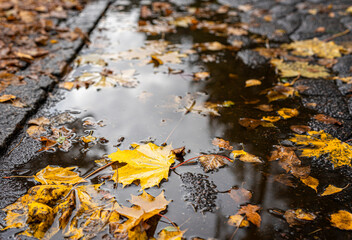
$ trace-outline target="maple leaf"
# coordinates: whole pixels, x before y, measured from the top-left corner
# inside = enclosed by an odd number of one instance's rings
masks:
[[[260,206],[249,204],[246,205],[241,207],[237,213],[237,214],[242,215],[244,214],[246,217],[248,221],[252,223],[258,227],[260,227],[261,222],[261,218],[259,214],[256,212],[258,211],[262,208],[258,207]]]
[[[123,207],[117,207],[117,212],[122,215],[128,218],[128,220],[119,226],[119,228],[115,231],[119,232],[123,232],[131,229],[136,226],[141,222],[144,222],[164,210],[165,210],[170,201],[167,201],[164,196],[164,192],[163,190],[156,198],[144,191],[141,195],[137,196],[131,195],[131,200],[128,201],[133,204],[132,208],[121,206]]]
[[[205,172],[206,172],[217,169],[227,164],[226,163],[225,160],[224,162],[225,157],[218,155],[203,155],[198,158],[198,159],[201,164],[203,167]]]
[[[336,168],[344,166],[351,166],[352,147],[346,143],[342,142],[338,139],[335,138],[328,134],[323,131],[318,132],[314,131],[309,131],[307,135],[301,135],[295,134],[295,137],[288,140],[301,146],[300,151],[302,149],[301,156],[306,157],[319,157],[323,155],[327,154],[326,159],[330,161],[333,165]]]
[[[117,182],[122,183],[124,186],[130,184],[136,180],[140,180],[140,184],[143,189],[158,185],[162,179],[168,179],[168,175],[170,166],[174,163],[175,156],[172,152],[172,147],[170,146],[160,147],[151,143],[142,145],[138,145],[134,150],[118,150],[114,153],[110,154],[111,161],[117,161],[121,163],[127,163],[127,165],[118,168],[117,172],[115,172],[113,179],[117,179]]]
[[[76,168],[74,167],[66,167],[68,168],[55,167],[47,166],[47,167],[38,172],[35,176],[35,180],[39,182],[44,185],[55,185],[66,184],[70,185],[75,184],[81,182],[85,182],[84,178],[79,177],[78,173],[71,171]]]
[[[296,41],[289,44],[284,44],[280,46],[285,49],[293,50],[292,53],[296,55],[303,56],[311,56],[315,55],[319,57],[326,58],[330,58],[341,57],[341,53],[342,51],[343,53],[344,49],[343,47],[338,45],[331,41],[330,42],[322,41],[316,38],[312,39],[299,41]]]
[[[274,65],[279,72],[281,77],[292,77],[301,76],[309,78],[326,78],[330,76],[330,75],[325,67],[317,65],[310,65],[309,63],[300,61],[292,62],[284,62],[281,60],[277,59],[273,59],[270,61],[272,65]]]

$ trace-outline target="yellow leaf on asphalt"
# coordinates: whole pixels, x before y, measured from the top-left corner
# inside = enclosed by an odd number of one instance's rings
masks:
[[[310,78],[326,78],[330,76],[327,69],[325,67],[317,65],[311,65],[307,62],[298,61],[294,62],[283,62],[283,60],[277,59],[271,59],[271,64],[275,66],[277,70],[278,70],[281,77],[295,77],[300,76]]]
[[[118,182],[123,184],[123,186],[130,184],[135,180],[139,180],[141,185],[142,189],[149,188],[153,186],[158,186],[162,179],[168,179],[169,169],[172,163],[174,163],[175,156],[172,152],[172,147],[170,146],[160,147],[152,143],[149,143],[144,145],[139,145],[133,150],[118,150],[114,153],[110,154],[109,157],[113,161],[117,161],[121,163],[126,163],[126,165],[118,168],[117,173],[116,171],[113,179],[118,179]]]
[[[282,108],[276,112],[278,113],[278,114],[285,119],[287,119],[298,116],[299,115],[299,111],[296,109],[286,108]]]
[[[302,135],[294,134],[296,135],[288,140],[295,143],[298,145],[305,146],[300,148],[302,151],[301,156],[306,157],[319,157],[323,155],[327,157],[324,157],[331,162],[334,166],[336,168],[344,166],[351,166],[352,146],[346,143],[342,142],[338,139],[333,137],[329,134],[328,134],[323,131],[318,132],[314,131],[309,131],[307,135]]]
[[[319,40],[320,39],[315,38],[313,39],[298,41],[296,41],[289,44],[284,44],[280,46],[285,49],[293,50],[292,53],[299,56],[311,56],[315,55],[322,58],[330,58],[342,57],[341,53],[342,51],[343,53],[344,49],[343,47],[336,44],[332,41],[328,42]]]
[[[340,210],[336,213],[331,214],[331,219],[330,221],[332,226],[344,230],[352,230],[352,214],[349,212],[344,210]]]
[[[340,188],[330,184],[329,186],[328,184],[328,186],[321,195],[321,196],[325,196],[334,194],[340,192],[345,189],[345,188],[349,186],[349,185],[346,186],[342,188]]]
[[[280,120],[282,118],[278,116],[265,116],[261,118],[263,119],[262,120],[270,122],[276,122]]]
[[[238,157],[238,159],[244,162],[261,163],[263,162],[256,156],[252,154],[248,153],[243,150],[234,150],[232,151],[233,157],[234,159]]]
[[[9,101],[13,100],[17,98],[16,96],[12,95],[4,94],[6,95],[1,95],[0,98],[0,103]]]

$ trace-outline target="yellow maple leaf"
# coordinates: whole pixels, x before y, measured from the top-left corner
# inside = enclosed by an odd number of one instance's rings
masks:
[[[48,185],[65,184],[75,184],[79,182],[85,182],[85,180],[79,176],[79,174],[75,172],[71,171],[72,170],[76,168],[74,167],[66,167],[68,168],[55,167],[47,166],[47,167],[38,172],[34,177],[36,181],[41,182],[39,183]]]
[[[299,41],[296,41],[289,44],[284,44],[280,46],[285,49],[293,50],[292,53],[299,56],[311,56],[315,55],[319,57],[326,58],[330,58],[341,57],[341,52],[345,50],[344,49],[343,47],[336,44],[332,41],[328,42],[322,41],[316,38],[312,39]]]
[[[328,154],[327,158],[334,166],[336,168],[343,166],[351,166],[352,152],[352,147],[346,143],[342,142],[338,139],[335,138],[328,134],[323,131],[318,132],[314,131],[309,131],[307,135],[303,135],[295,134],[295,137],[289,139],[290,141],[303,146],[301,156],[308,157],[320,157],[321,155]]]
[[[127,163],[127,165],[120,167],[114,175],[112,179],[117,179],[117,182],[122,183],[124,186],[130,184],[136,180],[140,180],[140,184],[142,189],[149,188],[154,186],[158,186],[162,179],[168,179],[168,175],[170,166],[174,163],[175,156],[172,152],[172,147],[170,146],[160,147],[152,143],[142,145],[138,145],[134,150],[118,150],[114,153],[110,154],[109,157],[113,161],[117,161],[121,163]]]
[[[272,65],[276,67],[280,74],[280,76],[285,77],[292,77],[301,76],[309,78],[326,78],[330,75],[325,67],[317,65],[311,65],[307,62],[298,61],[294,62],[283,62],[283,60],[277,59],[273,59],[270,61]]]

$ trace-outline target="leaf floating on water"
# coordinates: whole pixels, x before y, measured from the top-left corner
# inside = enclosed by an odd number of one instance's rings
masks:
[[[262,163],[262,161],[256,156],[252,154],[248,153],[243,150],[236,150],[232,151],[232,152],[234,160],[236,158],[237,158],[242,161],[245,162],[258,163]]]
[[[296,41],[289,44],[284,44],[280,46],[285,49],[293,50],[292,53],[299,56],[311,56],[315,55],[322,58],[326,58],[330,59],[343,56],[340,54],[345,51],[343,47],[336,44],[332,41],[328,42],[319,40],[320,39],[315,38],[313,39],[298,41]]]
[[[328,184],[328,186],[320,196],[325,196],[334,194],[340,192],[349,186],[349,185],[346,186],[342,188],[340,188],[330,184],[329,186]]]
[[[154,186],[158,186],[162,179],[168,179],[168,175],[170,166],[174,163],[175,156],[172,152],[172,147],[170,146],[160,147],[152,143],[149,143],[144,145],[139,145],[133,150],[118,150],[114,153],[110,154],[111,161],[117,161],[120,163],[127,163],[127,165],[118,168],[113,177],[113,179],[117,179],[118,182],[123,184],[123,186],[130,184],[136,180],[139,180],[141,185],[142,189],[149,188]]]
[[[312,221],[316,218],[316,215],[311,213],[308,213],[304,211],[301,209],[295,209],[297,210],[290,209],[285,212],[284,217],[289,224],[290,226],[299,225]]]
[[[230,196],[235,202],[235,203],[239,205],[248,202],[252,197],[252,193],[246,189],[241,187],[240,188],[236,187],[229,189],[228,193]]]
[[[300,178],[300,179],[304,184],[313,189],[317,192],[317,188],[319,184],[319,183],[318,179],[317,179],[313,177],[309,176],[305,178]]]
[[[279,72],[282,78],[283,77],[295,77],[300,76],[310,78],[326,78],[330,76],[330,75],[325,67],[317,65],[310,65],[309,63],[300,61],[292,62],[283,62],[282,60],[276,59],[272,59],[270,64],[274,65]]]
[[[249,87],[261,85],[263,83],[259,80],[255,79],[248,79],[250,80],[246,80],[245,85],[245,87]]]
[[[332,226],[344,230],[352,230],[352,214],[349,212],[344,210],[340,210],[336,213],[331,214],[331,219],[330,221]]]
[[[35,138],[45,133],[46,133],[46,129],[43,127],[50,124],[50,120],[48,118],[44,117],[38,117],[40,118],[32,119],[27,123],[33,125],[29,127],[26,132],[27,132],[28,135]]]
[[[167,227],[166,227],[161,231],[159,232],[157,240],[181,240],[185,231],[181,231],[179,227],[169,226]]]
[[[212,42],[198,43],[194,44],[194,47],[202,51],[219,51],[227,48],[228,47],[224,45],[219,42],[216,41]]]
[[[276,112],[278,113],[278,114],[285,119],[287,119],[298,116],[299,115],[299,111],[296,109],[286,108],[282,108]]]
[[[306,157],[316,157],[318,158],[323,155],[327,155],[326,159],[330,161],[333,165],[336,168],[344,166],[351,166],[352,147],[346,143],[342,142],[338,139],[333,137],[329,134],[328,134],[323,131],[318,132],[314,131],[309,131],[307,135],[301,135],[295,134],[295,137],[288,139],[292,142],[303,147],[299,148],[302,150],[301,156]]]
[[[306,133],[307,132],[311,130],[312,129],[308,126],[304,125],[293,125],[289,127],[291,128],[290,129],[294,132],[300,134]]]
[[[68,168],[55,167],[47,166],[47,167],[38,172],[34,177],[36,181],[37,181],[44,185],[61,185],[59,184],[72,185],[81,182],[87,182],[82,178],[81,178],[77,172],[75,172],[71,171],[76,168],[74,167],[66,167]]]
[[[262,208],[258,207],[260,206],[249,204],[246,205],[241,207],[237,214],[243,215],[244,214],[249,222],[253,223],[255,225],[259,228],[261,223],[261,217],[258,213],[257,211],[258,211]]]
[[[270,122],[276,122],[282,119],[280,118],[282,117],[276,116],[265,116],[261,118],[263,119],[262,120]]]
[[[206,172],[217,169],[225,165],[226,165],[225,158],[225,157],[218,155],[204,155],[197,158],[203,167],[205,172]]]
[[[269,112],[273,111],[273,109],[272,105],[262,104],[260,105],[259,105],[256,107],[255,108],[265,112]]]
[[[232,150],[233,148],[234,147],[230,145],[230,142],[220,138],[215,138],[212,140],[212,144],[219,147],[220,148],[222,148],[228,150]]]
[[[269,127],[274,127],[276,126],[271,123],[270,123],[256,119],[246,118],[240,118],[239,120],[239,124],[242,126],[247,128],[248,129],[254,129],[258,127],[258,126]]]
[[[243,227],[248,227],[249,225],[249,221],[245,220],[245,217],[239,214],[235,214],[237,215],[232,215],[229,217],[228,224],[231,225],[242,228]]]
[[[193,79],[194,81],[198,81],[205,80],[210,77],[210,73],[208,72],[197,72],[196,74],[195,72]]]

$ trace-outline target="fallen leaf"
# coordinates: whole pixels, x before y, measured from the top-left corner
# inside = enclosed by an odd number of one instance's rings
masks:
[[[258,207],[260,206],[249,204],[246,205],[241,207],[237,214],[245,214],[247,220],[255,225],[259,228],[261,223],[261,218],[259,214],[256,212],[258,211],[262,208]]]
[[[229,141],[224,140],[224,139],[219,138],[215,138],[212,140],[212,144],[219,147],[220,148],[222,148],[228,150],[232,150],[233,148],[234,147],[230,145]]]
[[[304,125],[291,125],[290,128],[293,132],[300,134],[306,133],[307,132],[311,130],[312,129],[308,126]]]
[[[318,114],[314,116],[314,120],[315,119],[326,124],[335,124],[341,126],[342,124],[341,122],[334,118],[323,114]]]
[[[276,122],[282,119],[281,118],[280,116],[263,116],[262,119],[264,121],[272,122]]]
[[[243,150],[234,150],[232,151],[233,157],[234,159],[238,157],[238,159],[244,162],[258,163],[262,163],[262,161],[256,156],[252,154],[248,153]]]
[[[239,214],[235,214],[237,215],[232,215],[229,217],[228,224],[231,225],[241,228],[242,227],[248,227],[249,225],[249,221],[245,220],[245,217]]]
[[[265,112],[269,112],[273,111],[273,109],[272,105],[262,104],[255,107],[255,108]]]
[[[349,212],[344,210],[340,210],[336,213],[331,214],[331,220],[330,218],[331,225],[337,228],[344,230],[352,230],[352,214]]]
[[[6,95],[1,95],[0,98],[0,103],[11,101],[17,98],[16,96],[12,95],[4,94]]]
[[[245,85],[245,87],[249,87],[261,85],[263,83],[259,80],[255,79],[248,79],[250,80],[246,80]]]
[[[198,161],[200,162],[203,167],[205,172],[208,172],[219,168],[225,165],[226,165],[225,159],[226,158],[219,155],[203,155],[199,157],[198,156]]]
[[[239,120],[239,124],[242,126],[247,128],[248,129],[254,129],[258,127],[258,126],[269,127],[276,127],[271,123],[270,123],[263,121],[255,119],[247,118],[240,118]]]
[[[47,130],[43,127],[50,124],[50,120],[48,118],[44,117],[38,117],[40,118],[32,119],[27,123],[33,125],[28,128],[26,132],[27,132],[28,135],[35,138],[47,132]]]
[[[299,111],[296,109],[286,108],[282,108],[276,112],[278,113],[278,114],[285,119],[286,119],[298,116],[299,115]]]
[[[303,56],[311,56],[315,55],[322,58],[330,58],[341,57],[341,53],[342,51],[343,53],[344,49],[343,47],[336,44],[332,41],[328,42],[319,40],[319,39],[315,38],[313,39],[298,41],[296,41],[289,44],[284,44],[280,46],[285,49],[293,50],[292,53],[296,55]]]
[[[194,48],[196,48],[200,50],[201,51],[218,51],[223,50],[227,48],[228,47],[216,41],[215,42],[211,42],[199,43],[194,44]]]
[[[293,188],[297,187],[297,183],[296,185],[292,180],[289,175],[285,174],[280,174],[275,176],[274,177],[274,181],[276,181],[290,187],[294,187]]]
[[[131,183],[136,180],[139,180],[141,185],[142,189],[149,188],[154,186],[158,186],[162,179],[168,179],[169,168],[174,161],[175,156],[172,152],[172,147],[170,146],[160,147],[151,143],[143,145],[139,145],[133,150],[118,150],[114,153],[110,154],[111,161],[117,161],[121,163],[126,163],[126,165],[118,168],[113,177],[113,179],[117,179],[117,182],[121,183],[125,186]]]
[[[196,81],[205,80],[210,77],[210,73],[208,72],[198,72],[194,74],[193,80]]]
[[[316,178],[309,176],[305,178],[300,178],[300,179],[304,184],[313,189],[317,192],[317,188],[319,184],[319,182]]]
[[[181,240],[185,231],[181,231],[179,227],[169,226],[167,227],[166,227],[159,232],[157,240]]]
[[[277,70],[278,70],[281,77],[295,77],[300,76],[310,78],[326,78],[330,76],[330,75],[325,67],[317,65],[310,65],[309,63],[300,61],[292,62],[283,62],[282,60],[276,59],[272,59],[271,64],[275,66]]]
[[[338,139],[335,138],[328,134],[323,131],[318,132],[314,131],[310,131],[306,135],[302,135],[294,134],[296,135],[288,140],[300,146],[303,146],[299,149],[302,150],[301,156],[306,157],[316,157],[318,158],[323,155],[327,157],[324,157],[331,162],[335,168],[346,166],[351,166],[352,147],[346,143],[342,142]]]
[[[228,192],[228,193],[233,200],[234,200],[236,204],[240,205],[249,201],[252,197],[252,193],[246,189],[245,189],[241,187],[240,188],[236,187],[235,188],[231,188]]]
[[[299,225],[306,223],[315,219],[316,217],[316,215],[309,213],[306,212],[301,209],[295,209],[297,210],[290,209],[285,212],[284,217],[289,224],[290,226]]]
[[[346,186],[342,188],[337,187],[333,185],[329,184],[328,186],[320,196],[325,196],[334,194],[340,192],[349,186],[349,185]]]
[[[77,167],[66,167],[68,168],[55,167],[47,166],[47,167],[38,172],[34,177],[34,179],[44,185],[61,185],[59,184],[71,185],[82,182],[87,182],[82,178],[81,178],[77,172],[75,172],[71,171]]]

